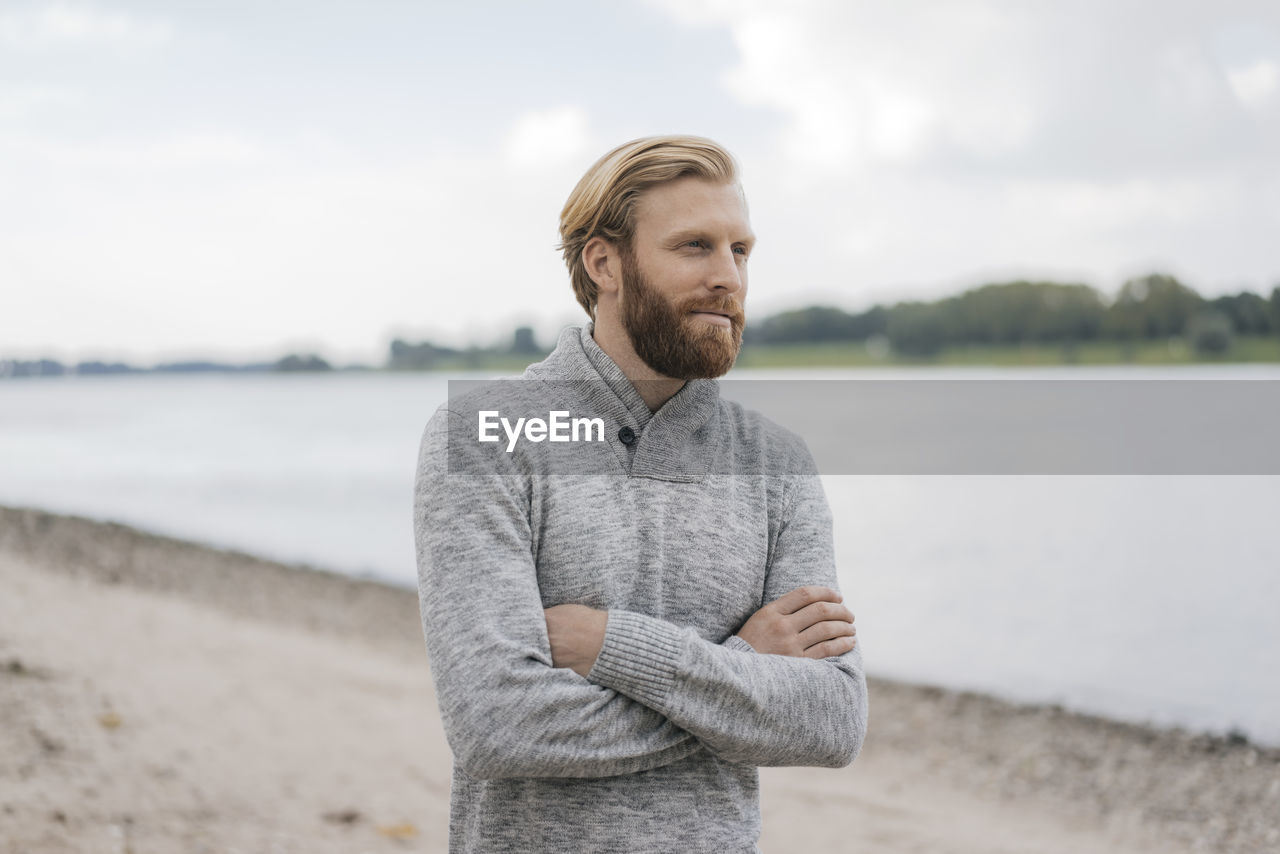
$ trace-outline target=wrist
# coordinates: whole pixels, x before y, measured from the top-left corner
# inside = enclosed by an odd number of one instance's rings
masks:
[[[617,691],[657,710],[665,701],[666,694],[675,680],[678,664],[684,648],[684,631],[658,618],[624,610],[610,611],[604,645],[588,677],[592,682]]]
[[[607,634],[609,615],[608,611],[584,608],[580,625],[581,630],[578,636],[577,661],[573,669],[586,678],[601,653]]]
[[[593,665],[604,642],[608,621],[608,613],[579,604],[564,604],[545,609],[545,615],[548,635],[554,667],[571,669],[585,677]]]

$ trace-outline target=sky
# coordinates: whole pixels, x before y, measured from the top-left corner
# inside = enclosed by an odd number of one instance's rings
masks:
[[[620,0],[616,2],[428,2],[404,0],[105,0],[98,2],[0,0],[0,358],[124,359],[140,364],[201,356],[247,361],[306,351],[338,361],[381,362],[393,337],[455,345],[493,342],[530,323],[546,344],[563,324],[582,320],[556,247],[558,211],[582,172],[615,144],[651,133],[691,133],[715,138],[738,156],[759,244],[752,255],[748,318],[819,302],[858,311],[878,302],[937,298],[986,282],[1030,277],[1085,282],[1112,295],[1127,277],[1168,271],[1208,296],[1248,289],[1267,295],[1280,276],[1280,2],[1100,0],[788,0]]]

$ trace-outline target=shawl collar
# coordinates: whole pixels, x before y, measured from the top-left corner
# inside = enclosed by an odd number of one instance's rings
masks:
[[[620,464],[630,476],[693,483],[704,479],[720,445],[720,411],[719,384],[715,379],[691,379],[657,411],[651,413],[633,384],[592,338],[592,325],[564,329],[553,352],[544,360],[528,367],[523,379],[571,384],[590,415],[605,418],[606,438]],[[622,427],[630,427],[638,439],[630,449],[617,436]]]

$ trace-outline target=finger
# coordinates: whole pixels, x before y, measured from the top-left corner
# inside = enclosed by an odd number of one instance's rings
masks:
[[[815,624],[824,621],[838,620],[853,623],[853,614],[844,605],[834,602],[823,601],[810,604],[792,614],[788,618],[793,628],[798,632],[802,631]]]
[[[781,596],[773,603],[778,612],[785,615],[793,613],[811,604],[822,601],[839,603],[843,599],[838,592],[830,588],[813,585],[797,588]]]
[[[816,623],[798,634],[798,639],[802,647],[806,649],[823,642],[839,638],[856,636],[856,629],[851,623],[839,620]]]
[[[828,640],[810,647],[804,650],[803,656],[815,659],[819,659],[842,655],[854,649],[856,645],[856,638],[851,636]]]

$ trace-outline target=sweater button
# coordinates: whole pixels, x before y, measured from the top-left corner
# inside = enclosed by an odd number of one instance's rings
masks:
[[[618,439],[625,445],[630,446],[634,444],[636,440],[636,435],[633,429],[628,426],[623,426],[618,432]]]

